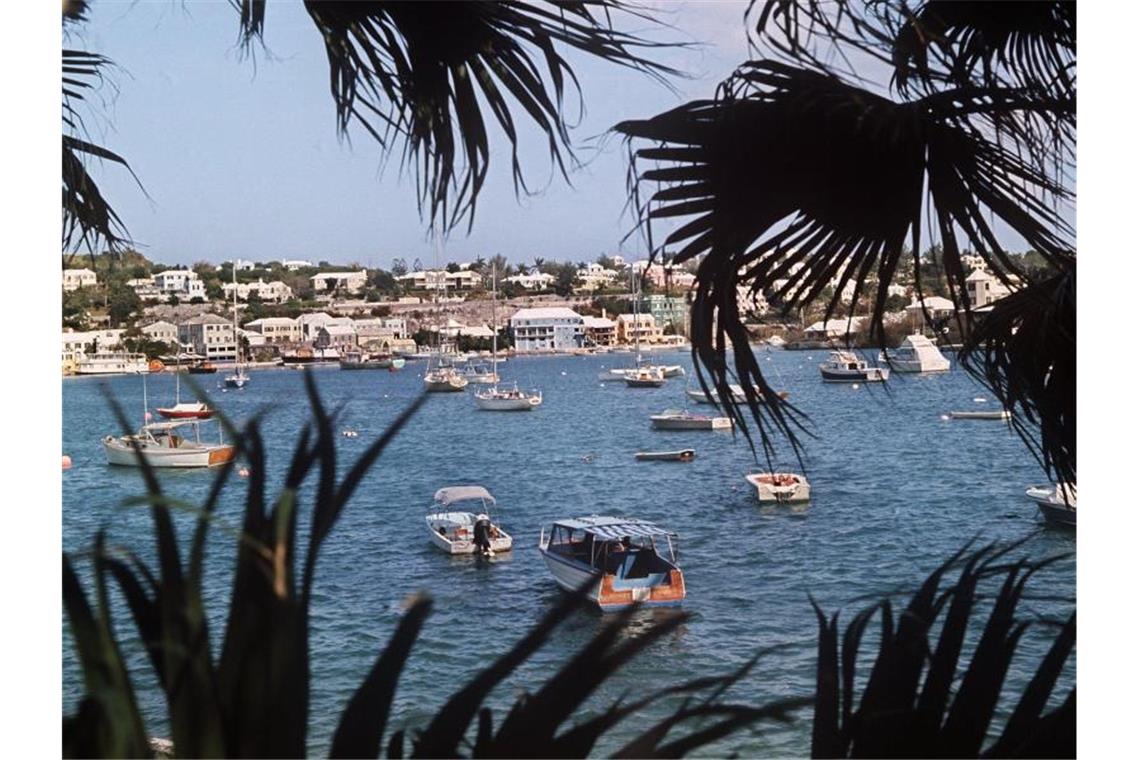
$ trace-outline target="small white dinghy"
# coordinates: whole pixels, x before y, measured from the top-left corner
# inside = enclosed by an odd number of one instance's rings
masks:
[[[694,449],[682,449],[684,450],[655,452],[639,452],[635,453],[635,459],[642,461],[692,461],[695,457],[696,453]]]
[[[759,501],[767,503],[775,502],[782,503],[806,502],[810,500],[810,485],[804,476],[796,473],[786,472],[754,472],[745,476],[746,481],[756,488]]]
[[[1026,496],[1036,503],[1042,516],[1048,523],[1068,527],[1076,528],[1076,505],[1077,501],[1076,486],[1072,484],[1049,484],[1032,486],[1026,489]]]
[[[511,550],[513,542],[511,536],[491,520],[490,513],[497,501],[483,486],[469,485],[440,488],[435,495],[435,503],[441,510],[425,516],[431,542],[447,554],[480,554],[491,558],[495,553]],[[442,511],[457,505],[469,505],[474,508],[477,502],[478,511]]]
[[[1004,410],[984,411],[952,411],[948,413],[951,419],[974,420],[1008,420],[1010,417],[1010,411]]]
[[[650,417],[652,429],[661,430],[719,430],[732,428],[732,421],[729,417],[695,414],[685,410],[678,410],[672,409]]]

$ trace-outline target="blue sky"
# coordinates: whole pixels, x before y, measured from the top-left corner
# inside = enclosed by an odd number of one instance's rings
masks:
[[[198,260],[302,258],[388,267],[396,256],[431,264],[433,250],[417,211],[412,178],[401,175],[398,157],[384,166],[378,145],[357,129],[346,142],[337,138],[322,41],[299,1],[269,4],[265,32],[266,50],[249,61],[237,48],[238,15],[227,3],[121,2],[97,1],[81,34],[86,45],[116,61],[115,90],[105,87],[103,115],[89,124],[103,144],[127,158],[150,196],[146,198],[126,173],[111,165],[94,169],[98,180],[148,257],[167,263],[190,263]],[[541,132],[527,129],[522,150],[531,188],[544,188],[540,194],[516,201],[503,142],[492,143],[491,167],[471,235],[456,232],[446,244],[445,258],[458,261],[501,253],[511,260],[592,260],[602,253],[643,254],[635,238],[620,244],[634,223],[625,211],[625,148],[616,137],[600,147],[596,138],[622,119],[648,116],[709,92],[747,55],[742,2],[671,3],[665,16],[678,30],[656,30],[655,37],[704,42],[702,49],[670,50],[656,58],[692,75],[675,81],[676,93],[643,76],[577,56],[570,57],[582,81],[587,113],[572,135],[587,165],[572,174],[572,186],[551,175]]]
[[[266,48],[248,59],[238,50],[238,13],[226,2],[114,2],[95,0],[90,22],[79,29],[84,46],[113,58],[119,68],[102,92],[104,104],[88,125],[98,141],[127,158],[146,189],[145,196],[128,174],[112,164],[92,171],[147,256],[163,263],[215,262],[235,257],[256,260],[296,258],[389,267],[396,256],[430,265],[435,255],[416,208],[414,182],[400,171],[398,154],[385,166],[378,144],[357,128],[343,141],[337,135],[322,41],[300,2],[270,2],[265,25]],[[551,172],[542,132],[522,126],[522,157],[530,187],[541,193],[516,199],[504,140],[493,140],[489,177],[480,198],[473,233],[455,232],[446,244],[445,260],[464,261],[500,253],[515,262],[545,259],[587,261],[603,253],[644,256],[640,235],[624,239],[634,225],[626,208],[626,153],[621,139],[598,140],[617,121],[648,116],[714,92],[716,84],[748,57],[742,0],[649,3],[675,28],[650,30],[652,39],[701,43],[693,48],[660,50],[655,59],[688,73],[671,90],[642,75],[567,52],[583,86],[587,115],[571,133],[585,166],[573,172],[570,184]],[[619,26],[627,31],[647,29],[646,22],[626,18]]]

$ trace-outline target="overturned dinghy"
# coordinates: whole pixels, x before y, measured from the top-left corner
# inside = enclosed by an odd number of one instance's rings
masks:
[[[642,461],[692,461],[695,457],[696,453],[694,449],[682,449],[684,450],[655,452],[639,452],[635,453],[635,459]]]

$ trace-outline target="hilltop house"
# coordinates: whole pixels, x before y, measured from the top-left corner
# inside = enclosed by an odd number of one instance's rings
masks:
[[[364,289],[367,283],[367,271],[363,269],[357,272],[328,272],[315,274],[309,278],[315,293],[327,293],[337,291],[343,291],[349,293],[359,293]]]
[[[478,273],[470,270],[462,269],[455,272],[449,272],[445,270],[425,270],[410,272],[394,278],[408,288],[414,290],[442,290],[446,288],[452,290],[472,290],[481,284],[482,278]]]
[[[62,286],[64,291],[72,291],[86,287],[94,287],[97,283],[97,277],[95,272],[86,268],[79,269],[64,269],[62,275]]]
[[[250,294],[255,294],[262,302],[271,303],[281,303],[294,297],[292,289],[282,281],[275,281],[267,283],[260,277],[256,283],[228,283],[222,286],[226,300],[231,300],[236,289],[238,300],[245,302],[249,300]]]
[[[562,307],[522,308],[510,318],[510,326],[515,344],[515,349],[519,352],[567,350],[582,347],[584,335],[584,326],[583,317],[569,308]]]
[[[173,269],[154,274],[152,279],[155,288],[165,297],[173,296],[179,299],[190,300],[196,298],[206,299],[206,289],[197,272],[190,270]]]
[[[1010,294],[1009,288],[997,278],[982,269],[976,269],[965,279],[970,306],[974,309],[986,306]]]
[[[577,279],[578,285],[574,288],[576,292],[591,292],[609,285],[618,278],[619,272],[604,267],[596,262],[592,262],[577,270]]]
[[[536,270],[528,274],[524,274],[516,275],[505,278],[506,282],[513,283],[522,287],[528,290],[543,290],[551,288],[556,278],[552,275],[540,272]]]

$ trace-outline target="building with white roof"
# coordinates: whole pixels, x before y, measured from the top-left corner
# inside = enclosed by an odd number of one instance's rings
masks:
[[[362,346],[375,342],[380,343],[390,342],[394,339],[401,340],[408,337],[407,321],[401,317],[371,317],[352,320],[357,335],[358,343]]]
[[[510,318],[510,325],[517,352],[568,350],[581,347],[584,339],[584,321],[582,316],[567,307],[522,308]]]
[[[227,301],[232,300],[236,289],[238,300],[245,302],[249,300],[250,294],[255,294],[262,302],[271,303],[281,303],[294,297],[292,289],[282,281],[265,282],[261,277],[256,282],[248,283],[227,283],[222,287]]]
[[[482,278],[476,271],[462,270],[455,272],[449,272],[445,270],[425,270],[410,272],[394,278],[408,288],[415,290],[472,290],[481,284]]]
[[[583,316],[584,343],[589,346],[613,346],[616,341],[616,323],[608,318],[604,317]]]
[[[178,329],[175,324],[162,320],[160,320],[149,324],[140,328],[141,331],[149,341],[160,342],[168,345],[178,343]]]
[[[191,346],[194,353],[212,360],[235,360],[237,355],[237,346],[232,322],[215,314],[201,314],[181,322],[178,326],[179,340],[181,344]]]
[[[353,320],[347,317],[334,317],[324,312],[301,314],[297,319],[301,334],[301,340],[314,342],[321,327],[336,326],[353,326]]]
[[[94,287],[97,283],[97,277],[95,272],[86,268],[79,269],[64,269],[62,275],[62,286],[64,291],[72,291],[86,287]]]
[[[619,276],[619,272],[606,268],[594,261],[577,270],[577,285],[574,291],[581,292],[591,292],[612,284]]]
[[[840,338],[857,333],[861,325],[862,317],[853,317],[849,319],[845,318],[833,318],[829,320],[816,322],[804,329],[804,338],[810,340],[827,340]]]
[[[173,269],[164,271],[156,274],[152,277],[154,285],[163,296],[174,296],[183,300],[190,300],[194,298],[206,299],[206,289],[197,272],[190,270]]]
[[[971,308],[977,308],[986,306],[1010,294],[1009,288],[997,278],[982,269],[976,269],[965,280]]]
[[[367,271],[363,269],[357,272],[328,272],[315,274],[309,278],[315,292],[331,292],[339,290],[350,293],[358,293],[364,289],[367,283]]]
[[[311,268],[315,266],[312,262],[305,260],[281,260],[282,267],[289,271],[296,271],[303,268]]]
[[[532,273],[516,275],[505,278],[505,281],[518,285],[528,290],[543,290],[551,288],[556,278],[549,274],[536,271]]]
[[[266,343],[273,344],[287,344],[301,342],[303,337],[300,324],[297,319],[282,317],[266,317],[249,322],[244,326],[247,330],[259,333],[264,337]]]
[[[350,319],[347,323],[327,323],[318,328],[316,335],[313,341],[314,348],[324,349],[329,348],[335,348],[339,350],[354,349],[357,345],[357,336]]]

